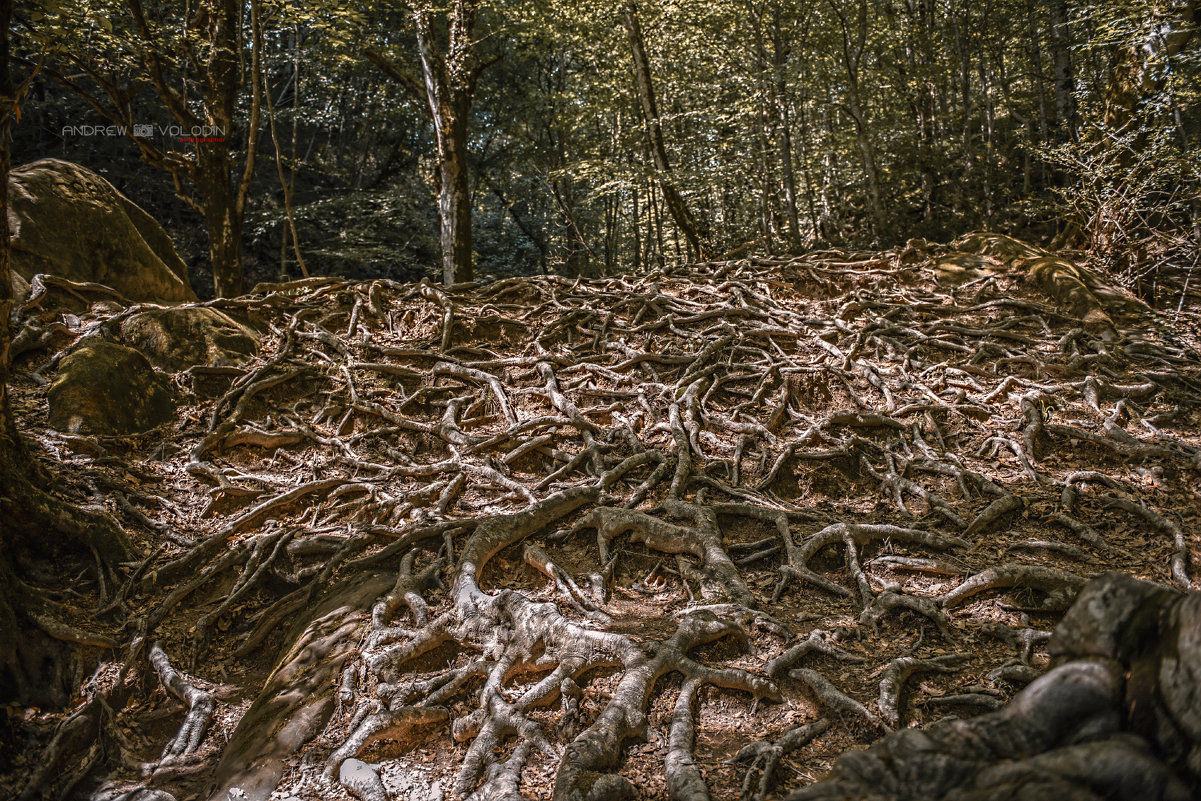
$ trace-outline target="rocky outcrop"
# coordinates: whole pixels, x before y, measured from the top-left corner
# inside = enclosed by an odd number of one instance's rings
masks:
[[[1111,572],[1089,583],[1056,629],[1049,647],[1055,667],[1016,696],[1005,709],[968,720],[944,720],[926,728],[898,731],[865,751],[844,753],[827,779],[793,794],[788,801],[832,801],[851,797],[863,801],[993,801],[1022,798],[1068,801],[1189,801],[1201,793],[1201,594],[1186,594]]]
[[[107,435],[125,435],[147,431],[172,419],[175,407],[167,382],[138,351],[106,341],[91,340],[76,348],[60,362],[57,376],[49,390],[49,424],[62,432]]]
[[[79,165],[56,159],[43,159],[11,170],[9,190],[9,222],[11,233],[11,267],[27,281],[40,272],[80,282],[99,283],[112,288],[133,302],[183,302],[197,299],[188,282],[187,267],[175,251],[167,234],[156,221],[99,175]]]
[[[147,357],[154,366],[173,373],[196,365],[221,366],[240,364],[253,356],[258,351],[259,341],[256,333],[219,310],[205,307],[188,306],[145,310],[126,319],[120,327],[120,337],[124,345],[135,348]]]

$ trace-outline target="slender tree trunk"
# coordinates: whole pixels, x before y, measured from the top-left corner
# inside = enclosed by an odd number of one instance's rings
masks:
[[[449,38],[446,53],[442,53],[435,40],[430,19],[431,7],[424,5],[413,10],[425,87],[434,127],[440,185],[438,201],[444,282],[446,286],[472,280],[472,223],[467,140],[468,122],[478,71],[476,61],[472,53],[474,28],[478,11],[478,0],[454,0],[448,15]]]
[[[1036,142],[1045,145],[1050,141],[1049,126],[1049,118],[1042,52],[1036,14],[1037,5],[1034,0],[1028,0],[1027,9],[1031,65],[1034,77],[1038,103],[1038,137]],[[1045,187],[1049,181],[1046,159],[1039,159],[1039,168],[1040,184]]]
[[[615,250],[620,219],[618,215],[618,197],[613,194],[606,194],[603,199],[604,228],[603,239],[603,252],[602,275],[606,276],[615,274],[615,263],[616,254]]]
[[[633,3],[626,3],[623,7],[623,14],[631,48],[637,89],[646,127],[648,141],[665,205],[679,229],[683,233],[696,257],[703,259],[708,255],[707,233],[693,216],[684,199],[672,181],[672,170],[665,146],[660,118],[654,95],[652,79],[636,8]]]
[[[787,73],[788,47],[784,39],[780,22],[780,11],[778,7],[773,10],[772,27],[772,97],[779,124],[778,144],[785,209],[791,247],[799,249],[801,240],[796,195],[796,184],[793,162],[791,121],[788,102],[786,77]]]
[[[821,193],[820,237],[828,242],[841,240],[841,223],[837,215],[841,205],[841,196],[837,181],[837,166],[838,158],[833,145],[835,139],[832,120],[829,113],[830,105],[822,106],[822,119],[824,135],[823,150],[823,171]]]
[[[749,0],[746,5],[750,20],[759,67],[764,76],[764,90],[769,98],[775,131],[768,122],[768,111],[764,108],[761,121],[765,160],[767,156],[766,143],[774,138],[774,148],[779,164],[784,216],[787,230],[786,242],[791,249],[799,249],[800,237],[792,154],[790,115],[786,98],[786,77],[787,47],[782,33],[778,8],[773,8],[771,21],[766,20],[763,7]],[[768,213],[769,200],[774,199],[771,171],[765,161],[763,168],[763,179],[765,196],[762,228],[770,255],[773,247],[772,237],[775,226]],[[765,28],[770,23],[772,48],[769,55]]]
[[[230,173],[232,169],[232,162],[225,153],[211,153],[206,156],[202,154],[198,190],[202,199],[202,207],[209,239],[209,252],[216,296],[226,298],[238,296],[243,292],[243,278],[241,260],[242,221],[236,213],[235,191]]]
[[[860,153],[865,180],[865,189],[873,232],[877,238],[883,236],[885,225],[878,168],[865,107],[860,90],[860,65],[865,46],[868,27],[867,0],[858,0],[855,29],[853,34],[842,8],[835,0],[830,1],[839,19],[842,31],[844,63],[847,79],[847,93],[848,109],[855,125],[857,145]]]
[[[775,253],[775,241],[778,237],[780,226],[778,222],[780,215],[777,206],[778,189],[773,168],[773,148],[770,142],[772,138],[772,120],[768,109],[761,109],[759,116],[759,125],[755,135],[755,149],[759,156],[760,223],[761,235],[765,240],[768,254]],[[726,203],[727,221],[733,216],[729,213],[730,203]],[[723,194],[728,200],[729,186]]]
[[[642,271],[642,249],[640,219],[639,197],[640,189],[635,183],[631,188],[632,208],[632,223],[631,227],[633,239],[633,271],[635,275]]]
[[[297,138],[297,117],[293,117],[291,149],[293,162],[291,170],[291,180],[286,176],[283,165],[280,141],[277,133],[275,106],[270,94],[269,80],[266,72],[261,70],[253,76],[256,85],[261,84],[263,93],[266,97],[269,132],[273,143],[274,159],[283,197],[286,225],[281,241],[281,277],[286,281],[287,247],[290,240],[297,263],[303,277],[309,277],[309,273],[299,247],[299,239],[293,212],[292,191],[295,181]],[[294,59],[293,90],[298,95],[300,89],[299,80],[299,62],[297,57],[299,32],[296,31],[294,42]],[[259,0],[252,0],[252,5],[257,6]],[[255,35],[261,37],[261,29]]]
[[[809,139],[805,108],[805,97],[798,103],[800,119],[800,142],[802,173],[805,183],[805,191],[812,239],[816,239],[819,235],[819,223],[814,192],[814,180],[808,144]]]
[[[243,292],[243,271],[241,251],[243,221],[238,198],[238,189],[233,177],[234,164],[230,149],[238,91],[241,83],[241,73],[239,61],[242,6],[241,0],[213,0],[209,9],[211,52],[203,79],[204,124],[214,129],[216,141],[197,143],[199,158],[199,189],[209,237],[210,260],[216,296],[233,297]]]
[[[1055,123],[1054,128],[1057,138],[1061,141],[1074,141],[1076,137],[1075,81],[1070,49],[1072,44],[1070,32],[1068,6],[1067,0],[1053,0],[1050,4],[1050,41],[1053,65],[1053,86],[1055,102]]]
[[[648,181],[648,197],[650,205],[650,213],[648,217],[648,250],[653,250],[653,263],[656,268],[665,265],[665,249],[661,207],[658,199],[659,195],[654,190],[654,185]],[[652,262],[652,258],[648,255],[647,262]]]
[[[781,104],[780,117],[779,152],[781,164],[784,195],[784,202],[788,225],[790,243],[794,249],[800,247],[801,240],[796,197],[796,183],[792,155],[792,139],[789,120],[786,108]]]

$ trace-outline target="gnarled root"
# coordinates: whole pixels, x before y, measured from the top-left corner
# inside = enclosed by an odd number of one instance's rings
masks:
[[[818,672],[810,669],[795,669],[789,672],[789,676],[807,684],[822,705],[834,711],[853,714],[886,731],[891,731],[891,727],[878,716],[873,713],[862,704],[845,694]]]
[[[341,763],[338,775],[338,780],[349,793],[361,801],[388,801],[387,793],[378,774],[371,766],[357,759],[347,759]]]
[[[226,747],[208,796],[213,801],[225,801],[230,789],[238,787],[246,801],[266,801],[284,772],[284,759],[323,729],[333,709],[335,682],[344,661],[351,655],[361,634],[360,621],[374,601],[395,584],[395,577],[386,571],[372,574],[355,576],[331,589],[308,617],[297,624],[287,638],[284,653],[264,687],[240,721]]]
[[[1049,650],[1062,663],[1029,685],[1003,709],[968,720],[945,720],[923,729],[903,729],[864,751],[843,754],[827,780],[793,793],[789,801],[832,801],[849,797],[980,801],[1002,798],[1129,799],[1184,801],[1201,789],[1201,716],[1195,698],[1201,671],[1201,595],[1186,596],[1117,574],[1108,574],[1088,584],[1056,630]]]
[[[920,659],[913,657],[899,657],[889,664],[880,683],[880,692],[877,705],[884,720],[894,727],[899,726],[903,715],[904,686],[909,677],[919,672],[951,673],[957,671],[957,666],[967,658],[962,655],[951,654],[927,659]]]
[[[982,571],[966,580],[953,590],[942,596],[941,603],[946,610],[959,605],[969,598],[988,590],[1018,587],[1040,590],[1047,596],[1043,603],[1033,608],[1044,611],[1060,611],[1067,608],[1076,594],[1085,585],[1085,579],[1071,572],[1044,566],[1010,563]]]
[[[865,658],[848,652],[836,645],[829,632],[819,629],[812,630],[807,638],[789,648],[779,656],[769,661],[765,666],[765,671],[769,676],[776,677],[810,653],[814,652],[833,657],[842,661],[863,663],[867,662]]]
[[[790,753],[804,746],[829,729],[830,723],[826,718],[792,727],[773,742],[759,741],[744,747],[735,756],[732,761],[749,765],[743,783],[741,797],[743,801],[762,801],[775,785],[777,769],[781,760]]]
[[[189,754],[197,748],[213,715],[215,704],[212,694],[189,683],[182,674],[171,666],[167,656],[159,643],[154,643],[149,652],[149,661],[154,668],[164,688],[187,706],[185,718],[176,735],[164,748],[162,762],[167,762],[175,758]]]
[[[674,635],[667,640],[640,648],[627,639],[620,650],[624,674],[611,700],[592,725],[570,742],[562,758],[556,777],[555,801],[578,801],[635,797],[634,789],[625,778],[607,772],[618,763],[623,741],[632,736],[644,737],[646,725],[645,709],[651,692],[658,678],[673,670],[685,675],[685,689],[710,684],[751,693],[757,698],[780,699],[780,692],[771,681],[736,669],[708,667],[692,660],[686,653],[693,648],[732,634],[747,636],[740,628],[703,611],[684,617]],[[680,743],[688,737],[681,727],[674,745],[674,769],[681,787],[693,787],[695,783],[689,768],[680,757]]]

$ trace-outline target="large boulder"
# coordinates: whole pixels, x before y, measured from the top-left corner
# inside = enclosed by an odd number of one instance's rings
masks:
[[[159,369],[175,372],[197,365],[222,366],[242,364],[258,351],[259,341],[256,333],[219,310],[205,307],[182,306],[172,308],[150,309],[134,314],[121,324],[120,335],[123,343],[140,351]]]
[[[49,389],[49,424],[62,432],[107,435],[124,435],[144,432],[173,419],[175,408],[170,389],[164,377],[156,372],[144,356],[136,350],[103,340],[92,340],[79,346],[60,361],[57,377]]]
[[[9,180],[9,223],[11,234],[11,267],[27,281],[40,272],[80,282],[92,282],[108,286],[135,302],[183,302],[197,299],[188,282],[187,268],[160,225],[101,176],[79,165],[56,159],[43,159],[12,169]]]

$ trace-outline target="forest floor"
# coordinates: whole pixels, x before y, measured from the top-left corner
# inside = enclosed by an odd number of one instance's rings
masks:
[[[68,332],[18,361],[13,403],[35,449],[61,479],[62,496],[106,506],[144,553],[117,587],[102,585],[85,559],[57,597],[80,614],[58,636],[107,638],[119,647],[92,650],[67,711],[8,706],[0,796],[111,798],[144,787],[186,798],[373,798],[560,797],[695,798],[698,776],[714,799],[778,797],[820,778],[841,752],[873,743],[889,730],[997,708],[1047,667],[1045,638],[1086,578],[1111,570],[1187,589],[1201,572],[1201,361],[1197,313],[1170,318],[1097,291],[1086,304],[1031,277],[1035,254],[1001,238],[962,246],[751,259],[606,279],[520,278],[465,289],[317,278],[210,303],[262,333],[261,352],[239,367],[196,367],[171,376],[179,407],[176,423],[133,438],[62,434],[47,427],[45,378],[60,347],[111,330],[122,304],[39,297],[23,313],[32,327],[66,321]],[[113,696],[118,682],[134,688],[123,705],[97,716],[98,746],[70,747],[63,722]],[[779,750],[752,746],[822,719]],[[62,566],[28,564],[27,571],[62,575]]]

